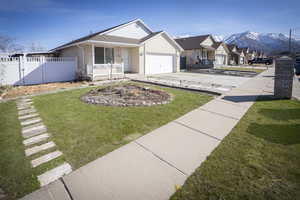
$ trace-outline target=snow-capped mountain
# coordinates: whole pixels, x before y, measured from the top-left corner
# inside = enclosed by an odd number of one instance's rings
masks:
[[[218,42],[224,41],[225,37],[222,35],[213,35],[214,40]]]
[[[240,33],[234,34],[233,34],[225,39],[224,41],[229,44],[235,44],[240,47],[248,47],[252,49],[261,50],[265,51],[267,53],[283,51],[287,51],[289,46],[289,38],[288,36],[281,33],[259,33],[255,32],[248,31]],[[292,45],[293,49],[298,50],[300,50],[300,41],[298,40],[293,39],[292,41]]]

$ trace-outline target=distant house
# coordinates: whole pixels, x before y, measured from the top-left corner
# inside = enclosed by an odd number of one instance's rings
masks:
[[[190,68],[212,68],[215,58],[215,51],[214,44],[216,43],[211,35],[202,35],[198,36],[188,37],[175,39],[175,40],[184,50],[181,55],[181,56],[185,58],[187,67]]]
[[[240,55],[239,59],[239,63],[237,64],[241,65],[246,64],[246,56],[245,52],[243,48],[237,48],[237,50]]]
[[[95,80],[104,77],[108,74],[117,74],[125,72],[142,74],[147,75],[147,74],[170,73],[179,71],[179,64],[180,54],[183,50],[168,33],[164,31],[154,32],[140,19],[136,19],[117,26],[100,31],[67,43],[56,48],[51,51],[59,54],[60,57],[77,57],[78,63],[76,72],[78,78]]]
[[[229,50],[229,55],[228,64],[231,65],[239,65],[240,63],[240,54],[236,45],[232,44],[227,44],[227,46]]]
[[[227,43],[221,42],[215,42],[213,46],[215,49],[215,60],[214,65],[217,66],[224,66],[228,64],[228,60],[230,51],[229,50],[226,44]]]
[[[254,50],[249,50],[248,56],[248,60],[252,60],[252,59],[256,58],[256,51]]]

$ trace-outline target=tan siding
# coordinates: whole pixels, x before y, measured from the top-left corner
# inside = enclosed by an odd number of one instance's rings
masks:
[[[145,44],[146,53],[165,54],[169,54],[174,56],[174,70],[175,72],[179,70],[180,68],[180,57],[178,52],[176,48],[167,37],[162,34],[158,36],[157,36],[152,39],[151,38],[148,42],[147,40]],[[144,59],[141,64],[141,61],[140,64],[140,70],[142,67],[143,74],[144,72]],[[140,53],[144,51],[142,50],[144,49],[140,50]]]
[[[213,44],[213,42],[211,38],[209,36],[208,38],[204,40],[201,44],[203,45],[212,46]]]
[[[134,72],[138,73],[139,71],[139,48],[131,48],[130,51],[130,56],[131,64],[130,62],[131,66],[132,72]]]

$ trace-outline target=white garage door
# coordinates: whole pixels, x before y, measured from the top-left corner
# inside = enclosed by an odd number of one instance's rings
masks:
[[[147,74],[151,74],[168,73],[172,73],[173,71],[173,56],[171,55],[146,55],[146,69],[145,73]]]
[[[224,55],[219,55],[221,54],[215,56],[215,61],[217,65],[221,65],[225,64],[226,56]]]

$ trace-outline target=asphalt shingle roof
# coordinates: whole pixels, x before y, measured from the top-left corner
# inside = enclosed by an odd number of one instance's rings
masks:
[[[200,44],[211,35],[201,35],[199,36],[190,37],[184,38],[179,38],[174,40],[185,50],[197,49],[201,48]]]

